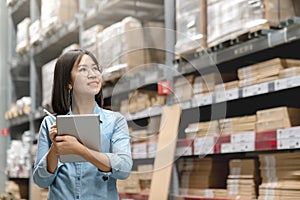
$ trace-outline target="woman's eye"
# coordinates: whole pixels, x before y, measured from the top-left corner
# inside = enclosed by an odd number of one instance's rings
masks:
[[[79,71],[86,71],[88,69],[84,68],[79,68]]]
[[[96,66],[91,69],[94,71],[99,71],[99,68]]]

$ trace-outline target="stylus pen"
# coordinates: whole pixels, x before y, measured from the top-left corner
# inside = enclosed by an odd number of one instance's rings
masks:
[[[48,111],[45,109],[43,109],[44,112],[53,119],[56,120],[56,117]]]

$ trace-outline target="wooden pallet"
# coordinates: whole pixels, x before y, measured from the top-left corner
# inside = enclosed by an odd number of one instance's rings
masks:
[[[231,46],[239,43],[243,41],[246,41],[255,37],[258,37],[261,33],[264,30],[268,30],[271,28],[269,24],[267,23],[265,23],[258,26],[256,26],[247,30],[241,31],[243,32],[229,34],[221,37],[222,38],[216,39],[216,40],[209,43],[208,44],[209,49],[213,50],[211,51],[215,51],[221,49],[222,49],[225,47]]]

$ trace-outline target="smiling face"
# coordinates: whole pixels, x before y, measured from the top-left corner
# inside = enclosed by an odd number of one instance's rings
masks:
[[[90,96],[94,98],[95,95],[98,94],[101,88],[102,84],[102,79],[101,70],[95,63],[91,57],[87,55],[84,55],[78,65],[74,65],[74,66],[71,72],[71,83],[69,84],[69,88],[74,90],[73,91],[73,95],[86,95]]]

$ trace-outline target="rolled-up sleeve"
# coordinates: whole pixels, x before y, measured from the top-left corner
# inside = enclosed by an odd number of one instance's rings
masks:
[[[54,174],[50,173],[49,173],[47,169],[47,154],[49,150],[51,143],[49,136],[49,132],[51,125],[54,122],[48,117],[46,117],[42,122],[40,127],[38,139],[38,147],[33,172],[33,177],[34,183],[43,188],[50,186],[51,184],[54,180],[57,174],[57,172],[61,164],[60,161]]]
[[[117,179],[126,179],[130,174],[133,162],[132,161],[130,142],[129,132],[127,122],[125,118],[121,115],[120,114],[116,114],[116,120],[114,126],[114,130],[112,135],[111,148],[111,153],[107,153],[111,166],[112,170],[111,176]]]

